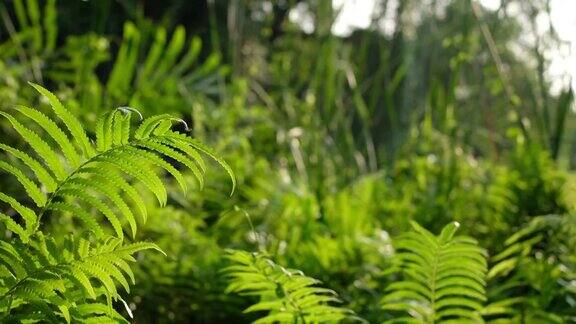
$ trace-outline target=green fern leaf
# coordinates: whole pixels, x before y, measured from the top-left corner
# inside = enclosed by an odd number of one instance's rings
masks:
[[[55,95],[41,86],[33,83],[30,83],[36,90],[48,99],[52,108],[55,113],[64,123],[72,135],[73,138],[80,147],[85,155],[89,157],[93,156],[96,153],[90,143],[82,125],[78,119],[66,109],[64,107]]]
[[[227,163],[208,147],[196,140],[188,137],[182,134],[174,132],[170,132],[165,136],[168,138],[185,143],[197,150],[207,155],[220,165],[228,174],[232,182],[232,187],[230,195],[234,193],[236,186],[236,180],[232,169]]]
[[[25,127],[12,116],[4,112],[0,112],[0,114],[9,120],[13,127],[32,148],[38,155],[42,157],[50,169],[56,176],[57,180],[63,180],[66,176],[67,172],[62,165],[58,156],[48,144],[36,133]]]
[[[134,137],[139,140],[149,138],[158,125],[164,121],[173,119],[172,115],[166,114],[154,116],[148,118],[144,120],[135,132]]]
[[[3,161],[0,161],[0,169],[13,175],[23,187],[30,198],[34,201],[37,206],[41,207],[45,205],[47,201],[47,197],[37,186],[33,181],[24,174],[21,170],[14,166]]]
[[[353,313],[347,309],[331,306],[330,303],[339,302],[335,292],[331,290],[317,287],[318,280],[304,276],[301,272],[283,268],[261,255],[261,254],[230,250],[227,257],[234,263],[223,271],[229,279],[229,285],[226,292],[235,292],[245,295],[258,296],[260,301],[246,309],[245,312],[268,312],[268,314],[259,319],[254,323],[307,323],[336,322],[347,318],[354,319]]]
[[[129,225],[133,237],[135,236],[137,227],[135,218],[130,207],[126,203],[123,199],[104,182],[102,182],[97,178],[93,177],[90,179],[80,178],[76,178],[70,181],[62,187],[62,191],[64,191],[68,188],[72,188],[76,187],[79,190],[87,191],[92,190],[98,193],[102,197],[107,198],[117,210],[121,213],[123,217]],[[120,223],[117,216],[113,215],[107,215],[103,213],[103,214],[111,223],[116,232],[122,232]],[[100,211],[105,211],[109,213],[103,202],[93,202],[93,206],[97,207]],[[95,204],[99,204],[101,206],[99,209]],[[78,198],[82,198],[81,196],[77,196]],[[101,204],[104,204],[103,208]]]
[[[118,238],[123,239],[124,237],[121,224],[119,220],[113,211],[104,203],[102,201],[91,195],[86,191],[86,187],[81,185],[75,186],[73,182],[66,183],[66,187],[60,190],[60,195],[65,196],[72,198],[77,198],[81,200],[100,211],[107,219],[111,224]]]
[[[64,155],[72,168],[77,168],[81,162],[80,157],[64,132],[48,117],[39,111],[23,106],[18,106],[16,110],[33,120],[47,132],[61,148]]]
[[[113,117],[114,117],[112,113],[106,113],[108,114],[103,114],[98,118],[95,129],[97,151],[102,152],[109,150],[112,146],[113,140],[111,135],[112,133],[112,127]]]
[[[8,204],[12,208],[21,216],[24,221],[27,233],[32,235],[32,231],[35,230],[37,223],[37,217],[33,210],[26,207],[21,204],[15,199],[0,192],[0,200]]]
[[[412,224],[414,231],[406,234],[399,238],[395,244],[397,251],[394,261],[396,269],[392,271],[403,274],[403,279],[390,284],[386,290],[386,295],[383,299],[384,309],[396,311],[405,311],[411,314],[414,318],[396,319],[390,322],[411,322],[415,320],[428,323],[455,321],[462,321],[483,322],[480,315],[485,299],[485,277],[487,268],[485,251],[479,248],[473,239],[454,235],[458,227],[457,223],[450,224],[444,228],[439,236],[435,236],[414,222]]]
[[[203,175],[198,167],[191,159],[180,153],[172,149],[168,146],[164,145],[160,142],[152,141],[148,141],[141,144],[140,145],[145,148],[155,151],[159,152],[165,156],[169,157],[173,159],[178,162],[183,164],[191,170],[198,181],[200,185],[200,188],[202,188],[204,184]],[[186,184],[183,178],[179,178],[173,174],[180,184],[183,191],[186,191]]]
[[[99,238],[104,237],[104,232],[102,228],[98,222],[86,211],[79,206],[64,202],[56,202],[49,205],[47,209],[53,211],[63,213],[68,213],[79,219],[87,229],[91,231]]]
[[[10,217],[2,213],[0,213],[0,222],[2,222],[6,227],[6,229],[18,235],[23,242],[27,243],[29,239],[29,235],[27,231]]]
[[[123,154],[120,152],[116,152],[105,156],[103,155],[99,156],[95,161],[104,166],[108,167],[117,168],[123,172],[143,183],[156,197],[161,206],[165,206],[167,199],[167,192],[161,180],[151,167],[137,157],[129,154]]]
[[[48,246],[53,244],[53,240],[49,237],[36,242],[36,247],[17,245],[17,249],[13,246],[5,242],[0,242],[0,264],[8,266],[14,279],[4,294],[0,297],[0,301],[10,298],[23,301],[16,304],[23,305],[32,300],[39,301],[50,300],[50,304],[62,305],[66,302],[59,296],[67,296],[69,292],[80,290],[86,293],[87,297],[94,299],[98,296],[101,289],[107,296],[115,299],[119,297],[116,287],[116,281],[129,292],[129,284],[124,274],[133,279],[133,275],[126,262],[134,261],[133,254],[148,249],[153,249],[161,251],[156,245],[144,242],[122,245],[120,240],[115,238],[96,244],[91,248],[85,245],[87,248],[83,253],[77,254],[69,250],[61,251],[47,252]],[[39,262],[39,256],[49,254],[55,257],[45,258],[45,262]],[[74,248],[80,241],[71,239],[69,246]]]
[[[180,186],[183,192],[187,192],[187,187],[186,182],[182,174],[176,168],[156,154],[149,151],[143,150],[138,148],[128,147],[127,150],[134,156],[144,157],[150,162],[156,166],[161,168],[165,170],[175,178]],[[145,145],[148,143],[143,143],[142,146],[145,147],[149,147],[153,145]]]
[[[98,168],[87,167],[82,170],[87,174],[92,175],[91,179],[97,183],[101,183],[106,188],[108,188],[107,192],[114,192],[112,191],[122,192],[133,201],[135,208],[138,209],[143,224],[146,223],[147,215],[146,204],[136,189],[126,181],[123,177],[118,174],[116,170],[111,169],[104,173],[100,172]],[[117,208],[121,209],[123,208],[123,204],[117,203]],[[124,212],[124,216],[129,213]]]
[[[92,144],[78,119],[65,109],[59,100],[44,88],[33,84],[34,88],[47,98],[59,122],[55,121],[43,113],[21,105],[17,111],[38,123],[43,134],[38,134],[26,127],[12,115],[0,112],[12,125],[38,157],[0,143],[0,149],[23,163],[13,164],[0,160],[0,170],[12,175],[23,187],[36,206],[26,206],[6,193],[0,193],[0,201],[10,208],[9,212],[0,212],[0,222],[19,237],[8,242],[0,240],[0,312],[8,314],[10,319],[33,318],[21,314],[37,314],[54,321],[117,321],[120,316],[109,307],[113,300],[121,300],[118,286],[128,292],[135,279],[129,263],[135,261],[134,254],[147,248],[161,251],[155,244],[144,242],[124,244],[124,230],[128,228],[133,238],[137,230],[136,212],[143,224],[147,217],[146,204],[139,191],[142,186],[156,196],[161,206],[167,203],[167,190],[164,180],[164,173],[172,175],[185,192],[186,184],[180,165],[191,171],[201,185],[204,180],[205,166],[201,153],[209,156],[222,166],[232,178],[233,190],[236,184],[231,168],[208,148],[184,135],[170,131],[174,118],[164,115],[148,118],[132,134],[130,118],[134,108],[121,107],[99,118],[96,127],[96,144]],[[311,310],[310,319],[325,311],[324,305],[335,300],[328,291],[313,286],[317,282],[295,279],[296,287],[286,282],[286,289],[295,290],[292,297],[301,306]],[[71,217],[73,227],[83,234],[77,239],[57,240],[43,233],[39,225],[46,216],[55,217]],[[84,303],[88,299],[97,301],[104,297],[108,305],[106,313],[95,303]],[[11,217],[14,211],[22,220]]]
[[[27,154],[19,150],[4,144],[0,143],[0,149],[4,150],[13,156],[19,159],[27,166],[31,169],[36,176],[40,183],[45,186],[48,192],[53,192],[57,187],[57,183],[49,172],[35,159],[31,157]]]

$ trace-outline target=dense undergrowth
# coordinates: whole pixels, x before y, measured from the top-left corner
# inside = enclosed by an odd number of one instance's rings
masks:
[[[265,323],[380,322],[419,322],[567,323],[576,321],[576,257],[575,180],[571,167],[572,89],[553,92],[542,71],[531,66],[532,57],[521,57],[510,48],[523,31],[516,20],[505,12],[482,9],[473,1],[433,2],[444,14],[422,12],[417,1],[401,2],[395,9],[395,31],[388,35],[371,28],[340,38],[329,32],[336,16],[330,1],[172,1],[160,4],[135,1],[12,0],[0,2],[0,170],[2,177],[0,188],[0,317],[3,322]],[[296,8],[314,13],[314,33],[305,33],[288,16]],[[529,1],[532,9],[541,10],[540,1]],[[408,18],[416,12],[422,15],[413,21]]]

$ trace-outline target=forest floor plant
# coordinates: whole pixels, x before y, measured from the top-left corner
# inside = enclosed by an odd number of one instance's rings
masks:
[[[135,237],[138,227],[146,223],[147,211],[136,186],[139,182],[156,197],[161,206],[166,205],[167,195],[162,173],[166,172],[175,178],[182,190],[186,191],[187,187],[181,172],[173,165],[180,164],[191,170],[201,187],[203,183],[206,166],[201,154],[210,156],[227,171],[235,184],[232,170],[207,147],[186,135],[171,130],[173,122],[179,120],[167,115],[154,116],[143,120],[135,131],[131,131],[131,117],[138,112],[131,108],[122,107],[100,117],[97,123],[95,142],[90,140],[78,119],[68,111],[54,95],[40,85],[31,85],[47,99],[58,121],[33,108],[18,106],[16,111],[31,120],[22,123],[10,113],[0,112],[9,121],[36,155],[32,155],[2,143],[0,147],[8,155],[0,161],[0,170],[15,177],[27,194],[29,201],[18,201],[7,193],[0,193],[0,199],[5,211],[0,214],[0,219],[14,236],[9,240],[0,242],[0,303],[4,321],[93,322],[115,321],[122,318],[112,307],[112,301],[124,301],[118,285],[128,293],[135,278],[128,262],[135,261],[136,252],[148,249],[162,250],[152,242],[132,242],[126,236]],[[44,224],[48,217],[75,223],[76,230],[64,239],[46,230]]]

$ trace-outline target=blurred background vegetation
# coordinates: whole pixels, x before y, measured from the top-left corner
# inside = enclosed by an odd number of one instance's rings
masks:
[[[230,198],[227,175],[213,170],[205,189],[184,195],[175,190],[166,209],[150,206],[154,214],[138,239],[155,241],[169,256],[143,254],[136,272],[137,285],[126,299],[134,314],[134,322],[229,323],[254,321],[255,316],[242,313],[251,300],[224,292],[227,284],[220,271],[228,265],[224,251],[228,248],[267,252],[278,263],[304,272],[339,293],[344,304],[370,323],[394,317],[380,306],[386,285],[395,279],[385,272],[394,254],[393,239],[410,228],[411,219],[436,234],[450,221],[460,221],[462,233],[477,238],[490,257],[486,319],[506,319],[516,323],[576,322],[576,223],[574,219],[576,148],[573,90],[568,79],[549,75],[555,51],[566,46],[550,21],[550,0],[503,0],[491,9],[474,0],[377,0],[366,28],[335,34],[334,25],[342,11],[329,0],[183,0],[161,1],[133,0],[1,0],[0,7],[0,111],[38,100],[27,80],[45,85],[88,125],[94,125],[97,115],[120,106],[134,107],[146,116],[167,112],[187,121],[193,136],[213,146],[232,165],[238,179],[238,191]],[[18,147],[7,121],[0,121],[0,138]],[[52,219],[53,231],[65,231],[68,225]],[[4,179],[1,186],[16,185]]]

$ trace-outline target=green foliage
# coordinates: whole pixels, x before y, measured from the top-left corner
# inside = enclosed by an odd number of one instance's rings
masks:
[[[125,243],[125,231],[135,237],[139,223],[144,224],[147,218],[146,206],[136,188],[138,182],[154,195],[163,207],[167,201],[167,192],[159,169],[172,175],[183,191],[188,187],[181,172],[168,159],[179,163],[191,170],[201,188],[204,182],[205,163],[200,153],[211,157],[228,171],[232,179],[234,191],[235,181],[230,167],[207,147],[183,134],[171,130],[174,118],[168,115],[153,116],[142,121],[135,131],[131,131],[131,114],[136,111],[124,106],[104,115],[96,122],[96,143],[89,140],[84,128],[77,118],[69,112],[53,94],[39,85],[31,85],[47,99],[59,122],[34,109],[20,105],[16,110],[36,123],[40,127],[30,128],[9,113],[0,112],[35,153],[35,157],[8,145],[1,143],[0,148],[13,158],[12,163],[0,160],[0,169],[16,178],[34,205],[26,206],[7,193],[0,193],[0,201],[9,207],[9,211],[0,215],[0,219],[7,229],[18,237],[8,241],[1,241],[1,304],[7,320],[15,316],[13,320],[39,319],[43,316],[50,321],[58,321],[58,316],[69,322],[104,313],[112,318],[118,316],[110,307],[112,300],[122,300],[116,286],[120,284],[125,291],[130,292],[128,278],[134,283],[134,276],[127,261],[135,261],[133,254],[146,249],[161,250],[154,244],[145,242]],[[48,215],[52,218],[68,215],[78,219],[85,234],[62,242],[43,229],[42,222]],[[104,308],[92,303],[104,295],[109,306]],[[41,136],[35,128],[44,130]]]
[[[576,242],[573,238],[575,233],[575,219],[573,215],[547,215],[537,217],[518,230],[505,241],[504,249],[499,253],[491,258],[491,268],[487,276],[488,282],[488,293],[489,303],[483,311],[486,317],[492,319],[504,319],[512,321],[534,321],[556,323],[568,322],[574,319],[575,313],[569,309],[576,298],[576,292],[573,288],[571,283],[576,276],[574,259],[570,251],[574,251]]]
[[[491,171],[483,160],[476,158],[471,152],[471,148],[464,144],[459,134],[446,134],[433,127],[430,119],[426,119],[419,127],[412,130],[407,141],[401,149],[397,161],[387,175],[395,185],[388,188],[388,200],[382,202],[383,207],[391,217],[386,225],[401,231],[410,229],[409,220],[414,220],[431,231],[440,231],[443,225],[451,221],[480,223],[477,232],[484,232],[485,220],[502,214],[502,209],[506,207],[511,193],[502,184],[497,188],[496,181],[490,179],[499,176],[497,169]],[[395,214],[408,215],[405,219],[396,220]],[[496,218],[491,222],[492,230],[498,225]],[[502,203],[496,204],[499,199]]]
[[[576,189],[573,168],[574,93],[546,72],[552,62],[548,51],[564,47],[552,29],[542,33],[550,8],[543,1],[507,0],[496,10],[483,8],[480,1],[431,1],[428,7],[416,1],[379,1],[369,27],[344,36],[334,33],[344,18],[331,0],[266,1],[0,0],[0,139],[0,322],[126,322],[126,317],[137,323],[216,323],[283,320],[292,322],[355,321],[355,314],[369,322],[576,322],[574,203]],[[187,132],[221,152],[230,166],[199,142],[187,136]],[[208,168],[206,156],[222,164],[227,173]],[[54,94],[38,86],[26,87],[26,80],[48,86]],[[234,197],[228,196],[232,168]],[[454,222],[464,225],[456,237]],[[166,254],[144,252],[161,248]],[[238,251],[268,251],[266,255]],[[337,297],[350,311],[338,306]]]
[[[22,75],[29,80],[42,81],[42,63],[55,51],[58,33],[56,0],[52,0],[44,1],[45,5],[41,6],[41,2],[34,0],[16,0],[12,2],[16,18],[16,24],[10,17],[5,3],[0,4],[0,9],[1,13],[0,18],[6,28],[9,35],[9,40],[4,43],[0,43],[0,57],[5,60],[15,58],[19,58],[23,70]]]
[[[91,144],[80,122],[64,108],[58,99],[42,87],[35,85],[38,91],[47,97],[54,112],[58,116],[72,136],[72,142],[55,122],[37,110],[22,106],[17,111],[32,119],[45,130],[46,136],[58,144],[61,151],[57,151],[33,130],[29,129],[8,113],[0,112],[36,153],[44,160],[45,167],[39,161],[14,148],[4,145],[7,150],[23,160],[46,189],[42,190],[20,169],[4,162],[0,166],[5,171],[15,176],[37,207],[41,208],[38,215],[29,209],[18,205],[13,198],[8,197],[3,200],[21,209],[20,215],[25,221],[25,228],[16,225],[15,231],[24,241],[38,229],[38,221],[48,210],[74,214],[99,238],[105,235],[102,227],[77,204],[82,202],[98,210],[110,224],[120,239],[124,238],[122,222],[104,202],[110,200],[113,208],[121,212],[124,224],[128,224],[132,237],[136,234],[137,224],[136,217],[125,200],[118,193],[123,192],[138,205],[143,205],[135,192],[123,177],[128,176],[139,181],[154,194],[161,205],[165,205],[167,200],[166,189],[155,168],[161,168],[173,176],[185,192],[186,188],[181,172],[163,159],[170,158],[181,163],[192,171],[201,187],[203,183],[204,162],[199,151],[212,157],[232,175],[231,171],[225,162],[214,155],[209,148],[183,134],[169,130],[174,120],[170,115],[160,115],[148,118],[132,133],[130,122],[132,110],[121,107],[101,117],[96,124],[96,145]],[[146,221],[146,211],[140,208],[139,215],[142,222]]]
[[[176,27],[170,38],[165,28],[155,28],[151,33],[145,28],[127,22],[124,26],[123,39],[108,79],[104,87],[111,102],[119,104],[125,102],[132,106],[142,107],[148,111],[157,111],[155,107],[162,104],[164,110],[178,111],[183,99],[198,96],[197,93],[212,94],[218,94],[218,86],[217,82],[225,71],[220,62],[220,57],[216,54],[211,55],[203,62],[199,62],[199,57],[202,46],[200,38],[194,37],[187,41],[184,27],[180,26]]]
[[[329,305],[339,301],[334,291],[316,286],[321,282],[315,279],[306,276],[301,272],[284,268],[276,264],[261,254],[242,251],[228,251],[228,258],[234,263],[224,270],[230,281],[227,291],[239,293],[248,296],[255,296],[260,300],[245,310],[245,312],[269,312],[266,316],[259,319],[254,323],[316,323],[337,322],[352,316],[351,312],[345,309]]]
[[[133,256],[137,252],[148,249],[160,250],[155,244],[146,242],[123,244],[119,238],[110,238],[104,241],[91,242],[82,238],[66,240],[61,246],[51,236],[46,237],[40,232],[36,234],[37,239],[25,245],[17,241],[10,243],[1,241],[2,269],[1,305],[3,313],[8,314],[3,320],[43,319],[53,321],[65,321],[104,320],[99,316],[93,317],[92,309],[100,308],[106,317],[119,317],[109,304],[111,300],[123,300],[116,285],[120,285],[126,292],[130,292],[130,284],[136,283],[129,262],[136,261]],[[99,304],[96,300],[103,295],[108,304]]]
[[[479,312],[482,308],[482,303],[486,300],[485,293],[485,277],[487,269],[485,251],[478,247],[476,240],[463,236],[453,236],[460,225],[455,222],[446,226],[442,231],[439,236],[435,236],[416,223],[412,223],[413,231],[405,234],[398,239],[394,245],[398,251],[395,257],[394,269],[402,273],[403,279],[390,284],[387,288],[383,301],[385,310],[405,310],[411,317],[397,317],[391,322],[421,322],[428,323],[458,321],[464,321],[483,322]]]

